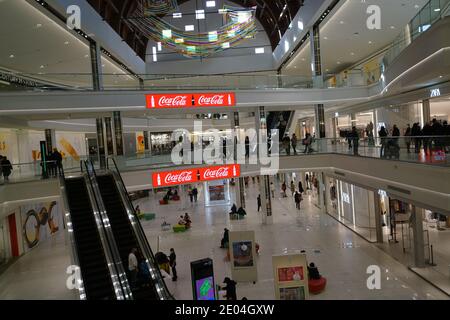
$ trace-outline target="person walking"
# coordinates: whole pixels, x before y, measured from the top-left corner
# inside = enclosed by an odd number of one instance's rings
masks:
[[[287,187],[285,182],[284,181],[281,188],[282,190],[282,194],[283,198],[287,197],[286,192]]]
[[[250,151],[250,143],[249,138],[247,135],[245,138],[245,156],[248,160],[249,157]]]
[[[358,153],[359,143],[359,134],[355,126],[352,127],[351,135],[350,138],[351,136],[353,147],[353,153],[355,156],[360,154]]]
[[[305,144],[304,154],[311,153],[312,151],[311,145],[312,143],[312,138],[311,134],[307,133],[306,134],[305,139],[303,141],[304,146]]]
[[[4,156],[0,158],[1,173],[3,174],[4,180],[5,182],[9,181],[9,176],[10,176],[13,169],[11,162],[8,160],[6,156]]]
[[[410,135],[411,137],[411,129],[410,124],[408,124],[404,134],[406,147],[407,147],[407,152],[409,155],[410,151],[411,141]]]
[[[293,180],[292,180],[290,185],[291,195],[293,197],[295,193],[295,185]]]
[[[169,264],[171,268],[172,272],[172,281],[177,281],[177,277],[176,262],[176,256],[175,252],[173,248],[171,248],[170,251],[169,260]]]
[[[297,191],[296,190],[294,197],[295,202],[297,210],[300,210],[300,204],[302,200],[302,195]]]
[[[291,141],[291,143],[294,155],[297,155],[297,153],[296,149],[298,140],[296,135],[295,132],[292,136]]]
[[[272,196],[273,199],[274,197],[275,191],[275,187],[273,182],[270,183],[270,188]]]
[[[198,198],[198,190],[195,186],[192,190],[192,194],[195,202],[197,202]]]
[[[233,280],[232,280],[228,277],[226,277],[223,282],[227,285],[222,289],[226,291],[226,295],[224,296],[226,299],[227,300],[237,300],[236,288],[236,284],[238,284]]]
[[[380,130],[379,131],[380,142],[381,146],[380,151],[380,158],[383,158],[385,155],[385,151],[387,144],[387,138],[388,134],[384,126],[381,126]]]
[[[257,211],[259,212],[261,208],[261,195],[259,194],[257,198],[257,207],[258,207]]]
[[[302,181],[299,181],[298,186],[298,190],[300,194],[303,194],[304,193],[304,189],[302,183]]]

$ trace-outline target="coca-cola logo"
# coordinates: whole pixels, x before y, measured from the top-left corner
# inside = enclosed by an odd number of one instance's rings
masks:
[[[220,167],[219,169],[213,170],[209,169],[205,170],[204,174],[204,178],[206,179],[213,178],[225,178],[229,176],[228,167]]]
[[[208,96],[201,95],[198,101],[199,105],[223,105],[224,103],[224,95],[220,95]]]
[[[162,96],[159,100],[159,105],[162,106],[186,106],[187,102],[186,96],[180,96],[170,97]]]
[[[190,171],[184,171],[178,174],[174,174],[170,173],[166,175],[165,179],[165,183],[179,183],[190,182],[192,179],[192,172]]]

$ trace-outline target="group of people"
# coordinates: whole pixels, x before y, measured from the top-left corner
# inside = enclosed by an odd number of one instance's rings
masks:
[[[242,218],[243,217],[247,214],[245,210],[241,207],[237,208],[236,204],[233,204],[231,208],[231,211],[228,213],[231,215],[237,214],[238,215]]]
[[[297,151],[298,139],[295,133],[290,138],[288,134],[287,134],[283,137],[281,142],[283,148],[288,156],[291,154],[291,148],[292,146],[293,154],[297,156]],[[306,146],[303,152],[304,153],[312,153],[313,151],[312,146],[311,146],[314,140],[314,137],[309,133],[305,133],[305,137],[302,141],[302,145]]]
[[[172,281],[177,281],[177,278],[178,280],[176,265],[177,267],[177,259],[176,254],[174,250],[174,248],[170,248],[170,252],[169,256],[162,252],[157,252],[155,255],[155,259],[159,266],[161,270],[162,271],[163,271],[170,276],[170,273],[172,273]]]
[[[180,218],[178,222],[179,225],[184,225],[186,229],[190,228],[191,226],[192,221],[188,213],[186,212],[185,214],[180,216]]]
[[[380,139],[380,157],[398,158],[400,153],[400,141],[401,137],[406,147],[407,153],[411,153],[411,146],[414,145],[414,152],[418,153],[423,149],[426,154],[431,154],[434,147],[446,151],[450,151],[450,126],[447,121],[439,121],[435,119],[427,123],[422,128],[418,122],[413,124],[411,128],[409,123],[402,133],[398,126],[395,123],[390,131],[385,126],[381,126],[378,135]],[[359,144],[360,138],[360,134],[354,125],[351,131],[347,133],[347,138],[349,149],[353,149],[353,154],[358,155]],[[371,121],[367,126],[365,130],[368,137],[368,147],[376,146],[373,133],[374,126]]]
[[[190,187],[188,191],[189,199],[190,197],[190,201],[192,204],[195,200],[196,203],[198,199],[198,189],[196,187],[192,188]]]
[[[8,157],[4,156],[0,155],[0,172],[5,182],[9,181],[9,176],[11,175],[13,168],[11,162],[6,158]]]
[[[48,173],[50,177],[55,177],[62,174],[62,162],[63,158],[61,154],[57,149],[58,148],[54,148],[52,152],[47,156],[47,163]]]

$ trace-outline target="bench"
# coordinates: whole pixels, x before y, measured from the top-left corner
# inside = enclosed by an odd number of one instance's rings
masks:
[[[156,214],[154,213],[144,213],[144,215],[143,215],[145,220],[147,221],[154,220],[156,218]]]
[[[180,225],[178,224],[173,226],[173,230],[175,233],[178,232],[185,232],[187,230],[185,225]]]

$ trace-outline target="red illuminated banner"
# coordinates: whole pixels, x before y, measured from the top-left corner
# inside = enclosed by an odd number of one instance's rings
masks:
[[[189,169],[165,172],[161,172],[155,173],[152,176],[153,187],[162,187],[207,181],[236,178],[240,176],[240,165],[233,164],[231,165],[226,165],[214,166],[197,169]]]
[[[179,94],[156,94],[146,95],[147,108],[152,109],[177,108],[207,107],[230,107],[236,105],[236,98],[234,93],[230,92],[224,92],[220,93],[191,93],[187,94],[183,93]]]

